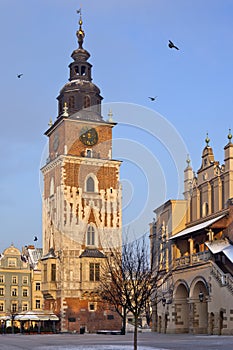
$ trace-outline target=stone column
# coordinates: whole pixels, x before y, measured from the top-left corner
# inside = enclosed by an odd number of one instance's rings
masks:
[[[189,241],[189,247],[190,261],[190,265],[192,265],[193,257],[192,258],[193,252],[193,244],[194,242],[192,238],[191,238],[187,241]]]

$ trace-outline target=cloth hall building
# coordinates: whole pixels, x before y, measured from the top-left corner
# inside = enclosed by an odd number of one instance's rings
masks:
[[[153,301],[153,330],[165,333],[189,333],[222,334],[233,334],[233,148],[231,131],[228,135],[228,142],[224,148],[224,164],[220,165],[214,158],[213,151],[209,144],[210,140],[207,134],[206,143],[202,153],[201,167],[195,175],[188,159],[186,168],[184,172],[184,200],[169,200],[154,211],[156,215],[156,219],[150,226],[151,253],[154,261],[163,272],[163,277],[160,281],[160,289]]]

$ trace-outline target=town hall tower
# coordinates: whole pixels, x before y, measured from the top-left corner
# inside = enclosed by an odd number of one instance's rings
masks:
[[[92,81],[92,66],[88,61],[90,54],[83,48],[84,34],[82,18],[80,13],[79,27],[77,31],[78,47],[71,55],[73,61],[69,66],[69,80],[62,88],[57,98],[58,102],[58,115],[54,123],[50,122],[49,127],[45,134],[49,139],[49,153],[46,163],[42,169],[44,182],[43,205],[43,230],[42,287],[45,309],[50,309],[58,315],[61,321],[60,326],[60,331],[74,331],[82,329],[92,332],[102,329],[115,329],[119,327],[119,317],[109,308],[103,309],[96,291],[101,275],[101,265],[111,248],[121,246],[122,222],[121,186],[119,176],[120,161],[112,159],[112,129],[115,125],[111,118],[106,122],[101,115],[101,105],[102,97],[99,89]]]

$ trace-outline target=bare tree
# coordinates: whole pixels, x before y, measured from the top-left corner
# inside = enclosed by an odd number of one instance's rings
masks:
[[[122,260],[122,253],[121,249],[117,248],[111,248],[109,253],[102,267],[101,276],[99,287],[99,291],[102,296],[102,298],[113,306],[122,319],[122,327],[121,332],[124,336],[126,329],[127,302],[126,296],[122,293],[124,283],[123,279]]]
[[[100,290],[102,297],[112,304],[123,319],[123,329],[125,330],[126,315],[127,311],[131,312],[134,317],[134,350],[137,350],[137,342],[138,322],[141,315],[145,310],[145,306],[151,299],[151,297],[157,295],[157,290],[164,281],[165,279],[165,274],[163,269],[161,269],[160,259],[156,258],[157,264],[150,260],[150,249],[144,236],[143,238],[123,245],[122,249],[110,249],[110,253],[106,258],[105,263],[103,267],[100,285]]]

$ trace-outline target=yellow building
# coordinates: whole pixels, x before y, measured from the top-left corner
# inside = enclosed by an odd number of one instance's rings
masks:
[[[25,261],[19,249],[12,244],[11,246],[5,249],[1,255],[0,262],[0,317],[3,321],[7,320],[11,321],[7,325],[11,326],[11,322],[15,315],[20,312],[29,310],[31,307],[31,274],[30,265],[26,259]]]
[[[158,292],[157,296],[153,301],[153,330],[169,333],[195,333],[218,334],[233,334],[233,188],[233,148],[231,131],[229,132],[227,144],[224,149],[224,164],[220,165],[214,158],[213,150],[209,145],[210,140],[207,135],[205,148],[202,153],[201,167],[195,175],[188,159],[187,166],[184,172],[184,200],[171,200],[155,210],[156,220],[150,226],[151,252],[154,264],[159,264],[160,268],[164,274],[164,282]]]

